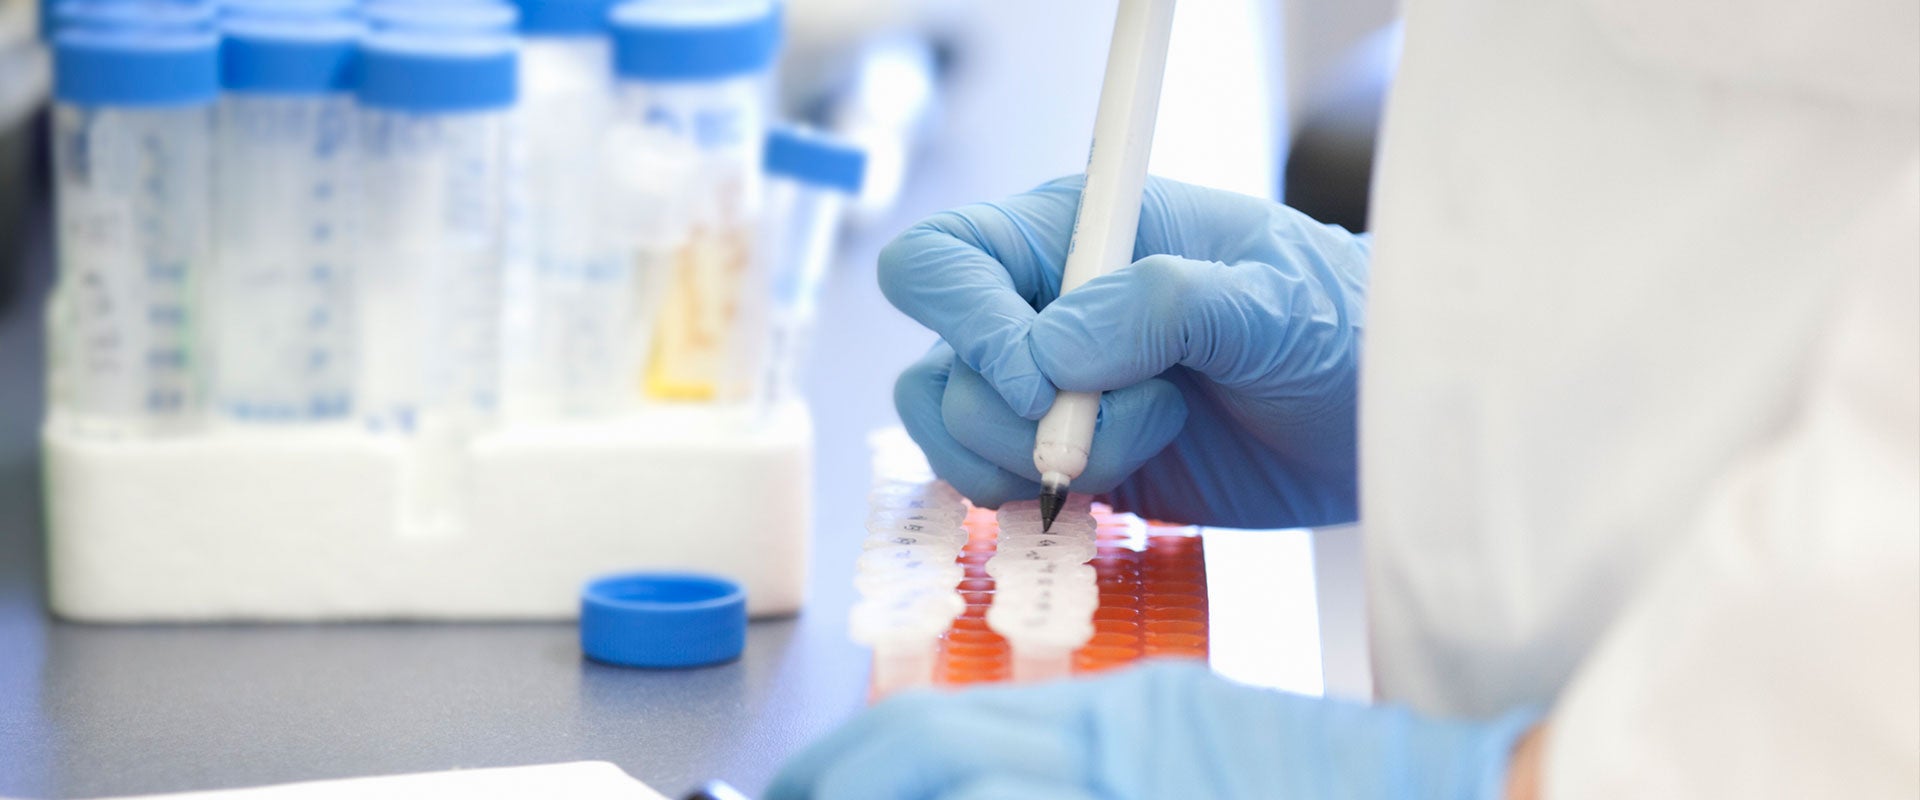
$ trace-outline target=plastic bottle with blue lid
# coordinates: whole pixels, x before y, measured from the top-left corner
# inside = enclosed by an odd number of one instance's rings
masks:
[[[223,18],[222,77],[215,193],[219,220],[215,264],[208,281],[209,395],[216,419],[244,423],[289,424],[346,419],[352,388],[354,233],[358,205],[354,91],[361,25],[315,2],[309,16],[298,15],[292,6],[271,6],[261,14],[244,4],[228,7]]]
[[[113,437],[177,431],[195,426],[200,406],[198,357],[192,335],[198,309],[193,289],[209,262],[212,137],[218,85],[218,38],[210,32],[163,23],[144,29],[137,19],[109,26],[77,25],[57,33],[53,40],[55,109],[53,114],[58,282],[50,309],[53,363],[50,390],[53,422],[81,435]]]
[[[461,529],[467,478],[466,448],[473,435],[494,423],[500,386],[500,330],[510,116],[517,94],[517,44],[511,36],[449,32],[375,31],[362,40],[357,91],[362,187],[355,311],[359,318],[357,412],[370,432],[412,437],[418,466],[401,488],[404,528],[429,532]]]
[[[608,131],[614,112],[613,56],[607,15],[612,0],[519,0],[522,38],[520,112],[524,168],[515,170],[518,198],[512,223],[517,241],[509,267],[507,412],[518,417],[603,417],[630,409],[638,399],[632,325],[635,295],[632,261],[622,244],[612,182],[608,175]]]
[[[619,80],[612,173],[618,180],[644,306],[637,315],[645,355],[640,377],[649,398],[674,401],[732,401],[746,399],[760,376],[767,298],[756,246],[762,205],[762,155],[780,26],[779,6],[768,0],[716,0],[700,3],[665,0],[636,0],[613,8],[614,67]]]

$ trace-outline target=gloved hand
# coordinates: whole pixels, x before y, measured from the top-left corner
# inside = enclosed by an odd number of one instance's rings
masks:
[[[1489,722],[1442,721],[1390,707],[1371,707],[1247,687],[1221,680],[1199,666],[1159,664],[1095,680],[947,693],[904,693],[868,711],[793,758],[772,783],[767,800],[854,798],[974,800],[1185,798],[1347,798],[1352,800],[1501,798],[1512,745],[1536,719],[1532,712],[1516,712]]]
[[[1088,465],[1072,489],[1097,494],[1121,509],[1164,520],[1246,527],[1278,527],[1349,522],[1357,516],[1356,389],[1370,241],[1265,200],[1158,179],[1147,183],[1132,264],[1058,297],[1082,179],[1074,176],[1000,202],[974,205],[932,216],[901,235],[879,257],[880,286],[893,304],[944,339],[899,378],[894,398],[904,425],[940,476],[986,507],[1038,495],[1038,475],[1031,460],[1037,422],[1058,390],[1105,391]]]

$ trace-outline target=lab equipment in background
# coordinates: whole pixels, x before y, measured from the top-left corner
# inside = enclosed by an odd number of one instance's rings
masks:
[[[348,415],[352,382],[354,216],[359,209],[355,162],[353,77],[361,26],[335,11],[300,17],[289,8],[257,17],[243,8],[231,8],[223,23],[222,78],[215,194],[218,217],[214,267],[206,284],[211,408],[223,419],[246,422],[289,423],[341,419]]]
[[[941,101],[943,69],[934,43],[924,35],[902,33],[877,38],[862,45],[850,76],[844,85],[824,100],[824,128],[859,145],[869,156],[868,174],[850,211],[857,223],[878,223],[894,206],[904,186],[912,157],[932,126]]]
[[[1038,680],[1106,671],[1148,658],[1207,659],[1209,655],[1208,595],[1202,536],[1199,528],[1166,525],[1116,513],[1083,494],[1068,495],[1053,534],[1040,534],[1041,511],[1035,501],[1008,502],[998,512],[973,507],[944,482],[937,481],[905,431],[893,429],[871,435],[874,477],[868,535],[856,563],[856,585],[863,597],[855,613],[854,639],[875,649],[872,695],[876,700],[907,686]],[[939,523],[930,528],[959,537],[959,546],[896,545],[891,515],[905,514]],[[934,596],[948,588],[957,589],[963,604],[934,627],[931,606],[858,610],[877,600]]]
[[[508,116],[516,95],[516,44],[510,37],[452,32],[374,32],[363,41],[359,94],[363,188],[361,271],[357,277],[361,335],[359,404],[370,429],[413,433],[430,420],[467,428],[491,420],[499,391],[500,317]]]
[[[643,403],[638,363],[616,370],[626,402],[614,413],[581,420],[497,419],[502,266],[518,254],[513,143],[518,116],[516,40],[498,31],[446,23],[455,15],[413,26],[374,26],[362,41],[353,115],[360,211],[347,227],[355,240],[353,425],[231,425],[193,436],[89,436],[64,423],[71,414],[58,405],[42,431],[48,518],[49,607],[62,618],[102,622],[385,619],[566,619],[578,614],[581,582],[611,569],[688,568],[733,577],[748,591],[748,611],[760,615],[794,613],[803,599],[811,503],[812,427],[802,398],[789,395],[766,407],[748,403]],[[721,320],[744,350],[765,322],[766,276],[757,270],[738,276],[743,318]],[[726,168],[747,165],[732,187],[757,184],[764,123],[753,103],[748,144],[718,150]],[[732,78],[702,83],[663,82],[663,94],[692,97],[707,137],[740,119],[706,114],[707,92]],[[288,5],[257,13],[241,0],[225,12],[228,20],[297,17]],[[752,240],[765,226],[757,204],[740,202],[739,235]],[[62,342],[73,325],[55,302],[49,322]],[[208,104],[217,90],[217,56],[208,49]],[[741,361],[728,365],[757,378],[763,365]],[[323,0],[309,20],[334,18]],[[772,27],[763,20],[759,40],[771,48]],[[689,175],[719,172],[696,160]],[[714,155],[690,143],[685,150],[700,158]],[[195,11],[189,30],[213,18]],[[669,195],[668,212],[690,198]]]
[[[54,38],[56,70],[54,124],[58,281],[48,317],[52,347],[50,423],[90,435],[117,436],[183,429],[194,421],[200,400],[197,358],[192,342],[195,285],[209,260],[210,158],[218,84],[218,39],[213,34],[188,30],[102,29],[71,29]]]
[[[718,0],[706,4],[637,0],[612,10],[618,90],[614,170],[629,220],[621,225],[631,232],[639,296],[635,349],[646,354],[639,374],[647,397],[661,400],[740,401],[760,371],[757,354],[764,340],[764,288],[754,247],[761,207],[761,158],[771,87],[771,65],[779,39],[779,7],[768,0]]]
[[[861,191],[866,167],[865,152],[850,143],[784,126],[768,133],[764,162],[767,179],[765,208],[768,230],[763,251],[770,274],[770,299],[765,376],[759,389],[763,404],[771,407],[798,393],[798,372],[806,358],[819,292],[833,255],[836,239],[849,203]]]
[[[363,41],[359,92],[363,188],[362,251],[357,278],[361,415],[371,431],[413,435],[413,457],[403,465],[400,490],[404,532],[443,537],[465,527],[465,499],[471,490],[468,448],[474,435],[495,422],[501,385],[502,311],[510,115],[517,89],[517,45],[511,37],[463,32],[393,31],[369,34]]]
[[[520,0],[522,45],[518,164],[514,170],[518,201],[510,228],[517,239],[508,272],[506,411],[512,416],[602,417],[630,409],[640,394],[632,373],[640,354],[633,351],[634,265],[616,232],[617,215],[607,169],[606,131],[613,118],[612,48],[606,16],[611,0]]]

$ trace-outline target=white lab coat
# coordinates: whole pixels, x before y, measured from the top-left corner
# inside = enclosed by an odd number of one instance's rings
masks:
[[[1382,697],[1443,714],[1487,714],[1519,704],[1552,705],[1547,787],[1550,798],[1764,797],[1843,798],[1920,796],[1920,4],[1910,0],[1414,0],[1408,13],[1405,55],[1388,113],[1373,223],[1377,233],[1362,404],[1362,485],[1377,684]]]

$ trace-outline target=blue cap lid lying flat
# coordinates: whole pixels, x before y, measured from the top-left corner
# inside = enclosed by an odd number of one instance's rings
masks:
[[[517,53],[513,39],[507,36],[393,31],[368,35],[363,41],[360,56],[358,99],[368,107],[421,112],[454,112],[496,110],[511,106],[517,97]]]
[[[745,594],[739,585],[727,579],[693,573],[638,572],[612,575],[593,580],[583,589],[579,624],[582,650],[592,660],[623,666],[658,668],[685,668],[719,663],[736,659],[744,649],[747,620]]]
[[[866,160],[865,152],[854,144],[796,128],[782,127],[769,131],[763,158],[764,169],[768,174],[786,177],[805,184],[835,189],[848,193],[858,193],[863,179]]]
[[[219,90],[219,37],[209,32],[108,30],[77,29],[60,32],[54,39],[55,96],[59,101],[88,105],[171,106],[213,102]]]
[[[355,86],[361,26],[347,19],[330,17],[298,18],[236,17],[224,22],[221,49],[221,84],[230,91],[267,93],[310,94],[347,91]]]
[[[761,72],[771,64],[780,40],[780,8],[771,0],[711,0],[699,3],[676,0],[634,0],[615,7],[609,14],[614,34],[616,71],[623,77],[662,81],[711,80]]]
[[[539,35],[585,35],[606,32],[609,28],[608,13],[615,0],[516,0],[520,10],[520,27],[523,32]]]

